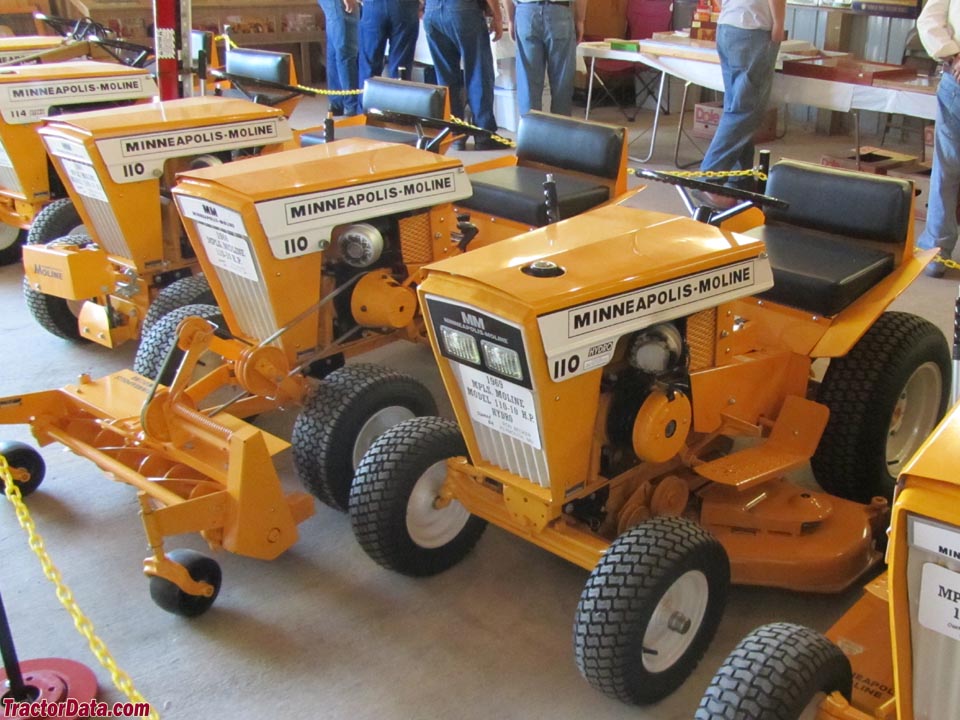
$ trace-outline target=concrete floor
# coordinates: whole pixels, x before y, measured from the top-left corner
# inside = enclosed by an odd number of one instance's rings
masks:
[[[220,552],[225,582],[214,609],[201,618],[186,621],[154,607],[140,569],[146,550],[133,490],[109,481],[91,464],[52,445],[43,451],[49,471],[43,487],[30,499],[30,509],[66,581],[125,671],[165,718],[338,718],[390,720],[433,718],[599,718],[641,720],[688,720],[716,667],[742,635],[760,623],[784,619],[826,629],[861,592],[855,587],[840,596],[812,596],[750,588],[734,588],[719,633],[698,669],[681,690],[658,705],[637,709],[599,695],[580,678],[572,658],[572,619],[587,573],[492,526],[467,560],[440,576],[419,581],[392,574],[369,560],[354,540],[346,517],[319,505],[316,516],[302,525],[300,543],[275,562],[260,562]],[[132,365],[133,346],[111,352],[98,346],[73,344],[45,334],[28,315],[20,291],[21,269],[15,266],[0,269],[0,324],[9,362],[0,364],[0,396],[62,386],[84,371],[97,376]],[[60,655],[96,665],[44,577],[8,504],[0,501],[0,587],[22,659]],[[950,334],[957,276],[941,280],[920,278],[895,307],[924,315]],[[440,395],[440,383],[428,348],[399,344],[364,359],[384,363],[421,377]],[[775,155],[817,160],[821,152],[851,146],[851,138],[814,136],[791,127],[785,138],[770,145]],[[638,196],[637,204],[680,213],[684,209],[672,187],[653,185]],[[674,118],[669,118],[650,168],[671,168]],[[293,415],[277,412],[260,420],[262,426],[287,437]],[[322,116],[322,106],[305,104],[293,118],[302,126]],[[97,667],[104,700],[120,700],[105,671]],[[280,472],[291,489],[299,485],[285,452]],[[30,441],[26,427],[7,427],[2,437]],[[184,537],[169,545],[205,549],[200,537]],[[598,110],[595,118],[619,123],[615,109]],[[630,126],[636,133],[650,125],[648,112]],[[464,153],[468,164],[486,154]],[[646,136],[633,147],[645,153]]]

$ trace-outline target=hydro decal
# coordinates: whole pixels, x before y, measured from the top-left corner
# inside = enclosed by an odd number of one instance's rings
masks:
[[[726,301],[762,292],[773,286],[772,270],[766,257],[758,257],[631,291],[541,316],[538,321],[551,375],[555,381],[564,380],[608,364],[613,355],[617,340],[625,334],[645,328],[652,324],[690,315]]]
[[[8,124],[25,124],[37,122],[48,114],[53,106],[151,98],[157,93],[156,82],[148,75],[127,75],[72,79],[40,80],[0,84],[0,113]]]
[[[404,212],[433,206],[440,203],[453,202],[471,196],[472,190],[466,172],[462,167],[458,167],[382,181],[260,202],[255,206],[275,258],[283,259],[321,251],[329,240],[334,227],[345,223],[369,219],[374,216]]]
[[[286,141],[293,137],[285,117],[275,117],[259,120],[220,124],[172,131],[148,133],[98,140],[96,145],[114,182],[129,183],[157,177],[162,173],[164,162],[169,158],[239,149]]]

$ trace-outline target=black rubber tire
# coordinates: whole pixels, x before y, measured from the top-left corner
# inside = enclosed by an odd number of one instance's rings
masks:
[[[176,549],[166,553],[169,559],[184,566],[195,581],[210,583],[214,589],[212,596],[208,597],[188,594],[168,580],[157,576],[151,576],[149,586],[151,598],[162,609],[173,614],[185,617],[195,617],[201,615],[211,607],[218,596],[222,580],[222,574],[219,564],[214,560],[198,552],[188,549]]]
[[[633,704],[648,704],[662,699],[679,687],[695,668],[712,640],[724,612],[730,581],[730,568],[726,553],[717,539],[694,522],[678,517],[657,517],[628,529],[612,543],[591,573],[578,604],[574,626],[575,658],[581,674],[596,689],[611,697]],[[700,571],[706,577],[708,598],[703,618],[690,643],[674,663],[662,671],[652,672],[645,667],[643,640],[658,604],[674,583],[688,571]]]
[[[927,362],[936,363],[941,375],[941,395],[937,418],[941,419],[947,408],[951,374],[950,352],[943,334],[931,323],[914,315],[900,312],[887,312],[882,315],[846,356],[831,360],[819,389],[818,400],[830,409],[830,417],[819,446],[811,461],[813,472],[822,488],[833,495],[860,502],[868,502],[875,496],[891,499],[897,478],[887,467],[886,446],[892,416],[900,395],[914,371]]]
[[[22,497],[26,497],[33,493],[41,484],[45,475],[45,463],[41,455],[36,449],[25,443],[14,441],[0,442],[0,455],[4,456],[9,468],[25,470],[29,475],[29,479],[22,481],[15,479],[15,483],[19,489]],[[3,492],[3,483],[0,481],[0,492]]]
[[[170,349],[176,341],[176,329],[180,322],[187,317],[196,316],[209,320],[219,325],[223,325],[223,317],[219,309],[213,305],[195,304],[175,309],[164,316],[142,337],[134,359],[134,371],[152,380],[156,380],[162,369]],[[169,385],[172,381],[183,357],[183,350],[176,349],[167,371],[160,379],[161,383]]]
[[[192,275],[175,281],[161,289],[149,307],[141,326],[141,335],[145,335],[156,322],[173,310],[189,305],[200,304],[217,306],[217,302],[206,278],[202,275]]]
[[[68,196],[53,201],[47,205],[36,215],[26,238],[26,244],[45,244],[69,235],[77,228],[84,224],[72,200]]]
[[[694,720],[796,720],[820,692],[828,694],[838,690],[849,700],[852,687],[852,673],[849,661],[837,646],[818,632],[805,627],[788,623],[775,623],[758,628],[742,640],[727,658],[714,677],[701,700]]]
[[[0,266],[4,266],[16,263],[22,259],[22,247],[26,240],[28,231],[16,228],[8,228],[9,232],[17,231],[16,237],[11,244],[4,248],[0,249]]]
[[[358,467],[350,495],[349,510],[353,529],[358,542],[371,558],[384,567],[409,576],[430,576],[448,569],[464,558],[476,544],[486,527],[486,521],[471,515],[455,537],[440,546],[429,548],[417,544],[410,535],[406,518],[408,503],[418,480],[431,466],[448,458],[467,455],[465,443],[457,425],[453,420],[434,417],[418,417],[401,423],[386,431],[374,442]]]
[[[55,336],[72,341],[85,340],[80,333],[77,316],[72,311],[66,299],[47,294],[30,287],[26,276],[23,281],[23,291],[28,310],[40,326]],[[64,245],[84,245],[90,243],[91,239],[85,235],[74,235],[55,238],[49,242]]]
[[[349,504],[350,490],[356,469],[355,460],[358,438],[366,423],[377,412],[393,406],[406,408],[415,416],[436,415],[437,408],[429,390],[421,383],[408,375],[372,364],[357,364],[340,368],[326,377],[308,399],[295,421],[291,440],[296,468],[303,485],[322,502],[339,511],[346,512]],[[368,441],[365,448],[359,448],[364,452],[370,447]]]

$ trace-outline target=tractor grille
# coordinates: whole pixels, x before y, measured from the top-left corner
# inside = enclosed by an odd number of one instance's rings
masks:
[[[550,487],[550,478],[545,449],[537,448],[509,434],[492,428],[473,419],[472,425],[483,460],[545,488]],[[463,375],[460,363],[450,362],[456,373],[461,394],[465,399],[467,394],[466,386],[467,382]]]
[[[109,202],[96,198],[83,196],[83,205],[91,219],[95,233],[92,234],[97,242],[108,254],[124,258],[131,258],[132,254],[126,242],[116,216]]]
[[[432,243],[430,227],[429,213],[422,213],[411,217],[404,218],[399,221],[400,237],[403,260],[405,264],[423,264],[432,261]]]
[[[215,267],[217,277],[222,285],[230,306],[233,310],[240,330],[247,336],[261,342],[279,329],[272,310],[272,304],[259,265],[255,265],[257,280],[238,274],[219,266]],[[248,251],[252,257],[256,257],[250,244],[249,238],[234,234],[234,238],[247,244]],[[281,341],[275,340],[272,344],[279,345]]]
[[[0,140],[0,190],[6,190],[12,193],[18,194],[22,194],[22,187],[5,148]]]
[[[687,339],[690,355],[690,371],[696,371],[712,367],[714,363],[716,344],[717,309],[713,308],[691,315],[687,320]]]
[[[960,665],[960,621],[955,618],[960,604],[956,598],[943,598],[944,592],[960,591],[960,534],[960,528],[912,515],[908,519],[909,542],[907,571],[913,662],[914,720],[939,720],[955,716],[960,703],[960,686],[955,681],[956,668]]]

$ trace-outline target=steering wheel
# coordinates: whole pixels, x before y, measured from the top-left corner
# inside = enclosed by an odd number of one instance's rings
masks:
[[[119,61],[125,65],[137,68],[145,68],[154,58],[154,48],[133,42],[109,38],[94,38],[90,41],[104,48]]]
[[[469,126],[442,119],[426,117],[391,111],[385,111],[373,108],[367,111],[370,115],[374,115],[388,122],[418,126],[441,130],[447,130],[451,133],[459,133],[479,137],[491,139],[502,144],[506,148],[511,146],[500,140],[487,130]]]
[[[704,220],[708,222],[712,219],[726,219],[753,206],[786,209],[790,203],[774,197],[733,187],[713,184],[687,176],[683,176],[640,168],[635,171],[636,176],[677,186],[681,191],[690,207],[696,207],[688,191],[692,190],[710,193],[732,198],[741,202],[728,210],[715,211],[716,215]],[[695,216],[700,219],[700,211],[705,205],[697,209]]]

